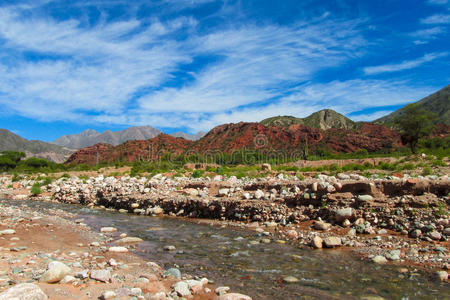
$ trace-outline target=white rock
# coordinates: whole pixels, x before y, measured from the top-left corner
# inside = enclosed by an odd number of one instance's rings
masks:
[[[109,252],[113,252],[120,253],[128,252],[128,249],[126,247],[118,246],[113,246],[108,249]]]
[[[29,283],[23,283],[10,288],[4,292],[0,294],[0,300],[47,300],[48,298],[47,296],[37,285]]]

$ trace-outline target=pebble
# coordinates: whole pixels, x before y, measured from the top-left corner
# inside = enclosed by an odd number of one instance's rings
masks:
[[[312,240],[311,244],[313,248],[317,249],[321,249],[323,246],[323,241],[321,237],[317,236],[315,236]]]
[[[299,279],[293,276],[285,276],[287,277],[283,277],[283,281],[287,283],[295,283],[299,281]]]
[[[98,281],[105,282],[112,282],[112,279],[111,274],[109,270],[92,270],[90,274],[90,278]]]
[[[179,270],[175,268],[171,268],[169,269],[163,273],[163,277],[167,277],[171,276],[177,278],[177,279],[181,279],[181,274],[180,270]]]
[[[448,273],[445,271],[437,271],[436,273],[435,271],[435,276],[438,280],[442,281],[446,281],[448,278]]]
[[[114,246],[112,247],[111,247],[107,250],[110,252],[123,253],[128,252],[128,249],[126,247],[118,246]]]
[[[387,263],[387,259],[384,256],[378,255],[373,258],[372,259],[373,262],[377,264],[383,264]]]
[[[108,233],[117,231],[117,228],[113,227],[103,227],[99,230],[103,233]]]
[[[184,281],[180,281],[176,283],[175,282],[174,288],[173,286],[175,292],[180,296],[184,297],[185,296],[191,296],[191,291],[190,293],[189,285]]]

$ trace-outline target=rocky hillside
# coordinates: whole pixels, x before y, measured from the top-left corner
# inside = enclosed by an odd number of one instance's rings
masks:
[[[127,129],[115,132],[108,130],[102,133],[88,129],[79,134],[74,134],[62,136],[53,142],[54,144],[67,147],[69,148],[78,149],[90,146],[99,143],[104,143],[114,145],[118,145],[130,140],[144,140],[155,137],[162,132],[150,126],[142,126],[140,127],[131,127]]]
[[[74,151],[74,150],[63,147],[49,143],[44,142],[35,140],[28,140],[21,137],[5,129],[0,129],[0,151],[18,151],[25,152],[29,156],[39,157],[48,159],[52,161],[60,163],[65,161]]]
[[[206,132],[201,131],[195,134],[188,134],[183,132],[179,132],[171,133],[170,135],[174,137],[180,137],[189,140],[194,141],[198,140],[204,136],[205,134],[206,136]]]
[[[85,164],[95,164],[99,162],[110,162],[119,161],[132,162],[142,160],[155,160],[159,158],[163,155],[170,152],[176,155],[182,154],[191,146],[193,142],[182,138],[176,138],[172,136],[164,134],[160,134],[157,136],[147,140],[135,140],[129,141],[117,146],[102,143],[81,149],[71,155],[67,162],[67,163],[72,164],[87,163]]]
[[[417,102],[420,106],[422,108],[436,114],[437,118],[436,122],[439,123],[445,124],[450,126],[450,84],[437,92],[430,95],[424,98]],[[395,118],[402,115],[404,108],[402,108],[388,115],[374,121],[375,123],[380,124],[388,124],[392,123]]]
[[[358,130],[334,129],[323,130],[298,124],[293,124],[288,127],[273,126],[269,127],[259,123],[242,123],[218,125],[202,138],[195,142],[180,138],[176,138],[162,133],[155,138],[147,140],[129,141],[118,146],[113,146],[105,144],[99,144],[79,150],[70,157],[67,163],[88,163],[122,161],[153,160],[169,152],[177,155],[185,153],[205,153],[219,151],[226,153],[232,153],[237,150],[250,149],[263,152],[282,151],[287,154],[300,156],[307,141],[309,149],[324,149],[335,152],[353,152],[363,148],[372,151],[401,146],[401,140],[399,134],[384,126],[368,123],[363,123]]]
[[[274,126],[287,127],[293,124],[298,124],[310,127],[324,130],[332,128],[345,129],[352,129],[357,128],[357,123],[333,110],[329,109],[325,109],[314,113],[309,116],[305,118],[298,118],[291,116],[281,116],[269,118],[262,121],[261,120],[261,124],[268,126]]]
[[[251,149],[264,151],[279,150],[299,151],[303,149],[306,141],[310,149],[321,148],[336,152],[352,152],[363,148],[369,151],[374,151],[389,147],[401,146],[400,136],[396,132],[383,126],[367,123],[363,123],[358,130],[351,130],[332,128],[327,130],[323,130],[298,124],[293,124],[288,127],[272,126],[268,127],[258,123],[246,123],[242,122],[235,124],[227,124],[215,127],[204,137],[194,144],[193,149],[200,152],[204,149],[211,150],[220,150],[228,153],[242,149]]]

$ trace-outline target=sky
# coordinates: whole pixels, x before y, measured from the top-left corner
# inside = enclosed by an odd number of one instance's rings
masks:
[[[64,134],[78,133],[88,128],[103,131],[107,129],[118,130],[133,126],[149,125],[167,132],[183,131],[190,133],[209,130],[220,124],[241,121],[256,122],[268,117],[283,115],[303,117],[323,108],[333,109],[355,120],[371,121],[434,92],[450,84],[450,0],[301,0],[265,1],[236,0],[226,1],[204,0],[26,0],[19,1],[2,0],[0,4],[0,128],[6,128],[26,138],[52,141]]]

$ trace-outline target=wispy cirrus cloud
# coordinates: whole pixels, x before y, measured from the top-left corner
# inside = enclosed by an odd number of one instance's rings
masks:
[[[11,5],[0,4],[0,112],[7,112],[45,122],[62,121],[87,124],[126,125],[150,125],[162,128],[186,128],[191,131],[206,130],[221,123],[243,121],[257,121],[275,115],[293,115],[301,117],[326,107],[348,114],[368,108],[416,100],[432,91],[431,87],[399,79],[373,80],[370,75],[412,69],[447,55],[442,51],[416,55],[418,59],[366,67],[362,75],[360,59],[382,48],[382,39],[368,40],[368,32],[375,28],[367,15],[348,17],[348,13],[339,16],[328,7],[312,17],[305,13],[305,17],[279,21],[257,16],[246,20],[244,5],[211,0],[160,1],[90,0],[69,2],[60,0],[24,1]],[[408,38],[426,41],[439,38],[447,32],[443,24],[412,33]],[[360,119],[369,118],[370,114],[359,114]],[[238,7],[239,17],[232,17]],[[53,12],[62,8],[61,16]],[[382,61],[390,61],[389,54]]]
[[[449,3],[449,0],[429,0],[427,1],[429,4],[438,5],[445,5]]]
[[[409,60],[396,64],[389,64],[377,66],[367,67],[366,66],[363,70],[365,74],[370,75],[390,72],[394,72],[406,70],[415,68],[421,65],[432,61],[441,57],[447,56],[448,55],[447,51],[442,53],[433,53],[427,54],[420,58],[413,60]]]
[[[434,14],[436,15],[432,15],[423,19],[421,19],[421,23],[426,24],[449,24],[450,22],[450,14]]]

